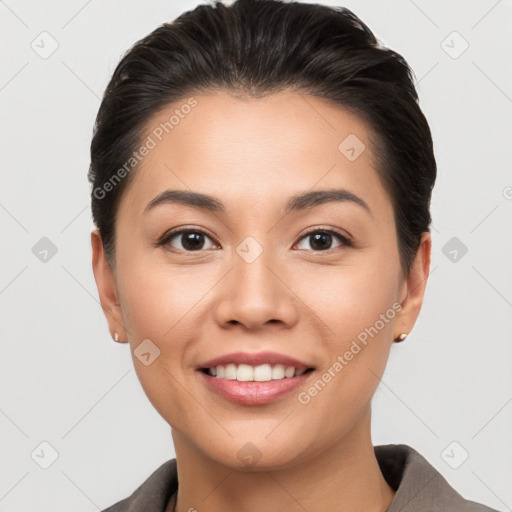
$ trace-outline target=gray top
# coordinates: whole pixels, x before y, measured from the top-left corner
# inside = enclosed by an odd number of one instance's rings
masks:
[[[451,487],[440,473],[420,454],[408,445],[400,444],[374,445],[375,454],[382,472],[386,480],[396,493],[386,512],[499,512],[484,505],[465,499]],[[102,512],[164,512],[170,503],[174,504],[178,487],[176,459],[170,459],[157,469],[127,498],[107,508]]]

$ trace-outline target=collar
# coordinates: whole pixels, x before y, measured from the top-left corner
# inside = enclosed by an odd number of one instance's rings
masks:
[[[408,445],[402,444],[374,445],[374,451],[382,473],[388,483],[396,493],[392,502],[385,512],[413,512],[447,510],[454,512],[498,512],[480,504],[465,499],[451,487],[441,474],[419,453]],[[102,511],[105,512],[165,512],[168,505],[175,502],[178,485],[176,459],[170,459],[158,468],[127,498]]]

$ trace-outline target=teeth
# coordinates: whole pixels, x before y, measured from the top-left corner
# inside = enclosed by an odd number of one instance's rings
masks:
[[[244,364],[239,364],[238,367],[236,371],[236,380],[241,381],[251,381],[255,380],[253,378],[254,370],[252,366]]]
[[[228,380],[236,380],[237,376],[237,369],[235,365],[233,364],[229,364],[225,366],[224,378]]]
[[[297,370],[292,366],[287,366],[280,364],[273,365],[265,364],[254,366],[244,364],[236,365],[231,363],[226,365],[221,365],[214,367],[208,369],[208,374],[217,378],[222,378],[228,380],[263,382],[273,380],[280,380],[284,378],[291,378],[295,376],[299,376],[305,373],[306,369]]]
[[[288,366],[287,368],[286,366],[285,372],[284,374],[286,378],[290,378],[294,376],[295,370],[296,369],[292,366]]]
[[[278,364],[272,367],[272,371],[271,378],[274,380],[279,380],[284,378],[285,374],[285,369],[284,365],[280,364]]]
[[[272,380],[272,370],[270,365],[268,364],[262,364],[264,365],[257,366],[254,368],[253,379],[255,381],[263,382],[264,381],[268,381]]]

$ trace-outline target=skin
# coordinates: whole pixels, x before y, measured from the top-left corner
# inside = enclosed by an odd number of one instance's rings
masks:
[[[176,452],[179,483],[176,511],[254,511],[283,509],[293,511],[385,511],[395,495],[380,471],[371,441],[371,399],[383,374],[394,338],[411,331],[421,308],[430,265],[431,238],[424,232],[411,272],[405,277],[400,266],[392,204],[374,168],[369,129],[362,120],[345,109],[318,98],[284,91],[263,98],[243,99],[218,91],[194,95],[199,104],[146,156],[132,176],[120,202],[116,223],[116,261],[108,265],[97,229],[91,233],[95,279],[111,333],[119,332],[119,341],[129,343],[137,375],[151,403],[171,427]],[[195,369],[197,363],[232,352],[276,351],[307,362],[316,368],[300,391],[305,390],[343,354],[362,331],[375,323],[395,303],[403,303],[402,308],[307,405],[299,403],[296,391],[272,404],[249,406],[231,403],[206,387]],[[307,210],[283,214],[287,198],[297,193],[327,188],[345,188],[365,201],[372,213],[352,202],[329,202]],[[225,205],[226,213],[211,213],[181,204],[165,204],[143,213],[147,203],[166,189],[190,190],[215,196]],[[155,244],[170,229],[182,226],[207,233],[202,249],[187,252],[179,235],[163,247]],[[350,247],[333,236],[330,250],[314,250],[314,240],[303,235],[314,228],[337,230],[354,242]],[[367,147],[355,161],[349,161],[337,148],[349,134],[355,134]],[[253,263],[247,263],[235,250],[248,235],[254,238],[264,251]],[[160,355],[147,367],[132,353],[145,338],[160,348]],[[261,455],[250,468],[236,454],[250,441]],[[153,117],[147,132],[167,119],[178,105],[173,105]]]

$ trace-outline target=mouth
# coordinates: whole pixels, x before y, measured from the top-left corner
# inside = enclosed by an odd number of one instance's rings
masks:
[[[209,390],[234,403],[245,405],[262,405],[280,400],[304,384],[315,370],[314,366],[284,355],[268,352],[263,352],[258,354],[239,353],[222,356],[200,364],[196,369],[202,383],[206,385]]]
[[[231,364],[201,368],[200,371],[217,379],[234,380],[241,382],[265,382],[279,380],[301,376],[314,370],[314,367],[303,368],[299,368],[289,365],[278,364],[272,365],[267,363],[255,366],[247,364]]]

